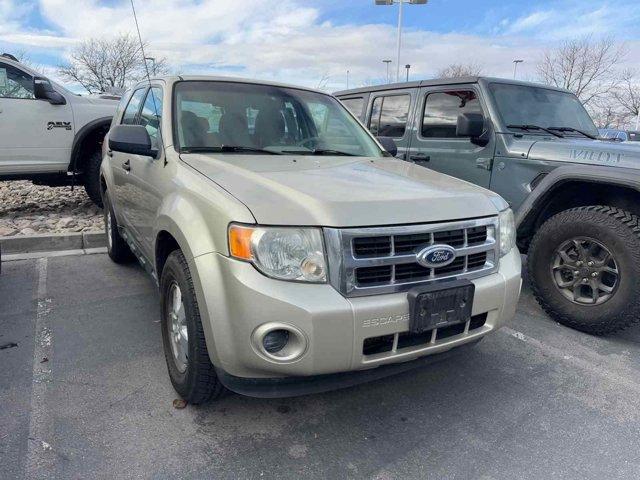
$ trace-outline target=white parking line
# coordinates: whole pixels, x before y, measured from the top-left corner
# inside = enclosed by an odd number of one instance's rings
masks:
[[[51,418],[48,413],[47,400],[47,391],[52,381],[51,364],[51,359],[53,338],[48,319],[51,308],[51,299],[47,297],[47,258],[41,258],[35,263],[38,276],[36,321],[35,326],[35,339],[33,365],[32,389],[30,405],[30,412],[29,431],[25,472],[25,477],[29,479],[41,479],[54,476],[55,454],[52,444],[53,440],[53,427]]]

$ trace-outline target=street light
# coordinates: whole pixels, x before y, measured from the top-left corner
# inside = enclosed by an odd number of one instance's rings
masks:
[[[387,60],[383,60],[383,64],[384,62],[386,65],[386,82],[387,84],[390,83],[390,78],[389,67],[392,62],[392,60],[388,59]]]
[[[515,59],[517,60],[513,60],[514,66],[514,72],[513,76],[514,80],[516,78],[517,68],[518,64],[524,62],[524,60],[520,59]]]
[[[346,88],[348,91],[349,87],[349,76],[350,72],[348,69],[346,72]]]
[[[409,74],[411,66],[412,65],[408,64],[406,66],[405,64],[406,74],[406,80],[408,83],[409,79]]]
[[[399,4],[398,21],[397,51],[397,70],[396,81],[400,83],[400,60],[401,54],[402,32],[403,6],[404,3],[419,5],[427,4],[428,0],[375,0],[375,5],[382,5],[387,6],[396,4]]]

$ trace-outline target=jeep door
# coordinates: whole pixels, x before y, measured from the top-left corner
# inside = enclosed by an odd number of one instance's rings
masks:
[[[372,134],[377,137],[388,137],[393,139],[397,146],[398,150],[397,157],[404,159],[410,142],[411,132],[410,126],[413,115],[413,106],[417,92],[415,89],[400,89],[396,90],[373,92],[371,95],[368,110],[367,121],[367,125]]]
[[[54,105],[45,100],[36,99],[34,93],[34,79],[31,74],[6,62],[0,61],[0,175],[57,172],[66,172],[69,164],[74,134],[73,116],[70,104]]]
[[[490,184],[492,164],[495,150],[495,139],[493,133],[485,146],[475,145],[469,137],[457,137],[456,132],[458,116],[464,113],[479,113],[484,115],[486,128],[490,125],[486,107],[482,99],[479,88],[475,85],[453,85],[444,87],[422,87],[418,98],[415,119],[415,132],[412,136],[407,159],[420,165],[470,182],[488,188]]]

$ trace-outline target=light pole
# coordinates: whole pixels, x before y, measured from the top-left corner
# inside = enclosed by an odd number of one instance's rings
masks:
[[[514,66],[514,72],[513,76],[514,80],[516,78],[517,68],[518,64],[524,62],[524,60],[520,59],[515,59],[517,60],[513,60]]]
[[[389,84],[390,82],[390,74],[389,69],[390,65],[392,62],[392,60],[388,59],[387,60],[383,60],[383,64],[384,62],[386,65],[386,83]]]
[[[397,47],[397,66],[396,81],[400,83],[400,60],[401,56],[402,34],[403,7],[404,3],[414,4],[418,5],[422,5],[427,4],[428,0],[375,0],[375,5],[390,5],[399,4],[398,19]]]
[[[156,59],[153,57],[145,57],[144,60],[147,61],[151,61],[152,63],[152,72],[155,77],[156,73]]]
[[[406,66],[405,64],[406,74],[406,80],[408,83],[409,79],[409,74],[411,66],[412,65],[408,64]]]
[[[348,91],[349,87],[349,76],[350,72],[348,69],[346,72],[346,88]]]

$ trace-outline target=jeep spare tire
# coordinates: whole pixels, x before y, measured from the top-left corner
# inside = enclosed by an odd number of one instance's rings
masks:
[[[637,216],[617,208],[605,206],[587,206],[564,211],[547,220],[535,234],[529,249],[528,268],[534,295],[544,310],[555,320],[570,327],[592,334],[609,334],[627,327],[640,320],[640,222]]]

